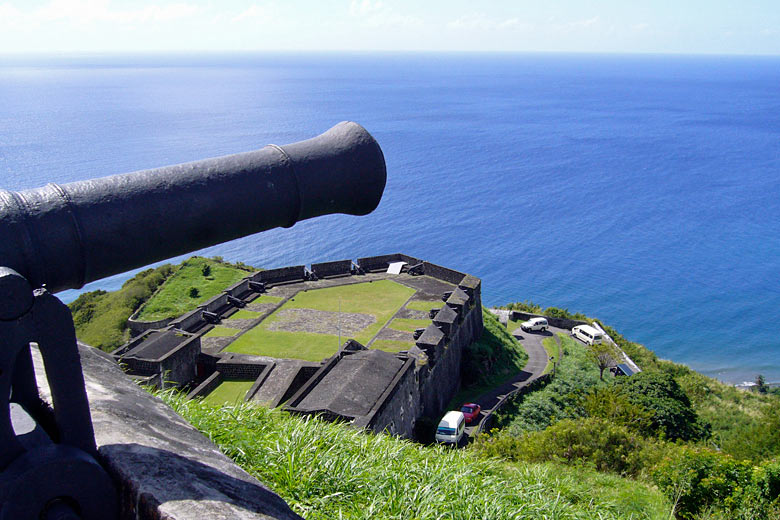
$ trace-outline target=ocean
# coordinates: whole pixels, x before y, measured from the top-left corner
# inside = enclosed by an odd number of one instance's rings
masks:
[[[312,137],[343,120],[356,120],[371,132],[383,148],[388,168],[387,188],[379,208],[368,217],[329,216],[219,245],[200,252],[267,268],[388,253],[402,252],[481,277],[486,306],[526,300],[596,316],[658,354],[730,383],[753,379],[760,373],[769,381],[780,382],[780,272],[780,58],[703,56],[533,54],[356,54],[319,54],[0,56],[0,188],[15,190],[80,180],[255,149],[269,143],[284,144]],[[129,274],[92,283],[83,290],[118,288]],[[70,302],[79,292],[66,290],[60,297]]]

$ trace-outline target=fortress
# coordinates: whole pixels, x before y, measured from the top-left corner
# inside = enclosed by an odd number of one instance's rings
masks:
[[[244,400],[303,414],[316,414],[361,428],[415,438],[422,418],[438,419],[460,387],[463,350],[482,334],[481,282],[478,278],[403,254],[394,254],[267,270],[252,274],[180,318],[144,323],[131,318],[129,324],[136,337],[113,354],[117,361],[136,379],[159,386],[174,385],[190,389],[189,397],[207,396],[224,383],[236,382]],[[288,347],[280,351],[269,344],[278,342]]]

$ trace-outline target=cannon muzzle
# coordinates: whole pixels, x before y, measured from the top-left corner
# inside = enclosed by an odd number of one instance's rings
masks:
[[[353,122],[342,122],[318,137],[284,146],[269,145],[259,150],[144,171],[16,192],[0,190],[0,265],[11,268],[25,277],[34,288],[46,285],[51,292],[80,287],[86,283],[205,247],[277,227],[289,227],[301,220],[333,213],[364,215],[374,210],[380,201],[386,182],[385,162],[379,145],[365,129]]]

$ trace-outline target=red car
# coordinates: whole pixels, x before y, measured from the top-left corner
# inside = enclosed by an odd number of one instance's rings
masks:
[[[481,411],[481,407],[477,404],[471,403],[466,403],[462,405],[461,410],[465,417],[465,420],[467,424],[471,423],[477,419]]]

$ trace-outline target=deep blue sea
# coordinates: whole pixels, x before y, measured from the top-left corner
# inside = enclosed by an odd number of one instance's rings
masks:
[[[729,382],[752,380],[760,372],[770,381],[780,381],[780,58],[523,54],[271,54],[267,55],[0,57],[0,188],[16,190],[103,176],[254,149],[269,143],[284,144],[315,136],[344,119],[363,124],[379,140],[388,164],[388,184],[380,207],[368,217],[329,216],[214,247],[201,252],[268,268],[400,251],[482,277],[484,302],[492,306],[526,299],[596,316],[666,357]],[[119,287],[127,275],[90,284],[86,289]],[[68,290],[62,297],[71,301],[78,293]]]

